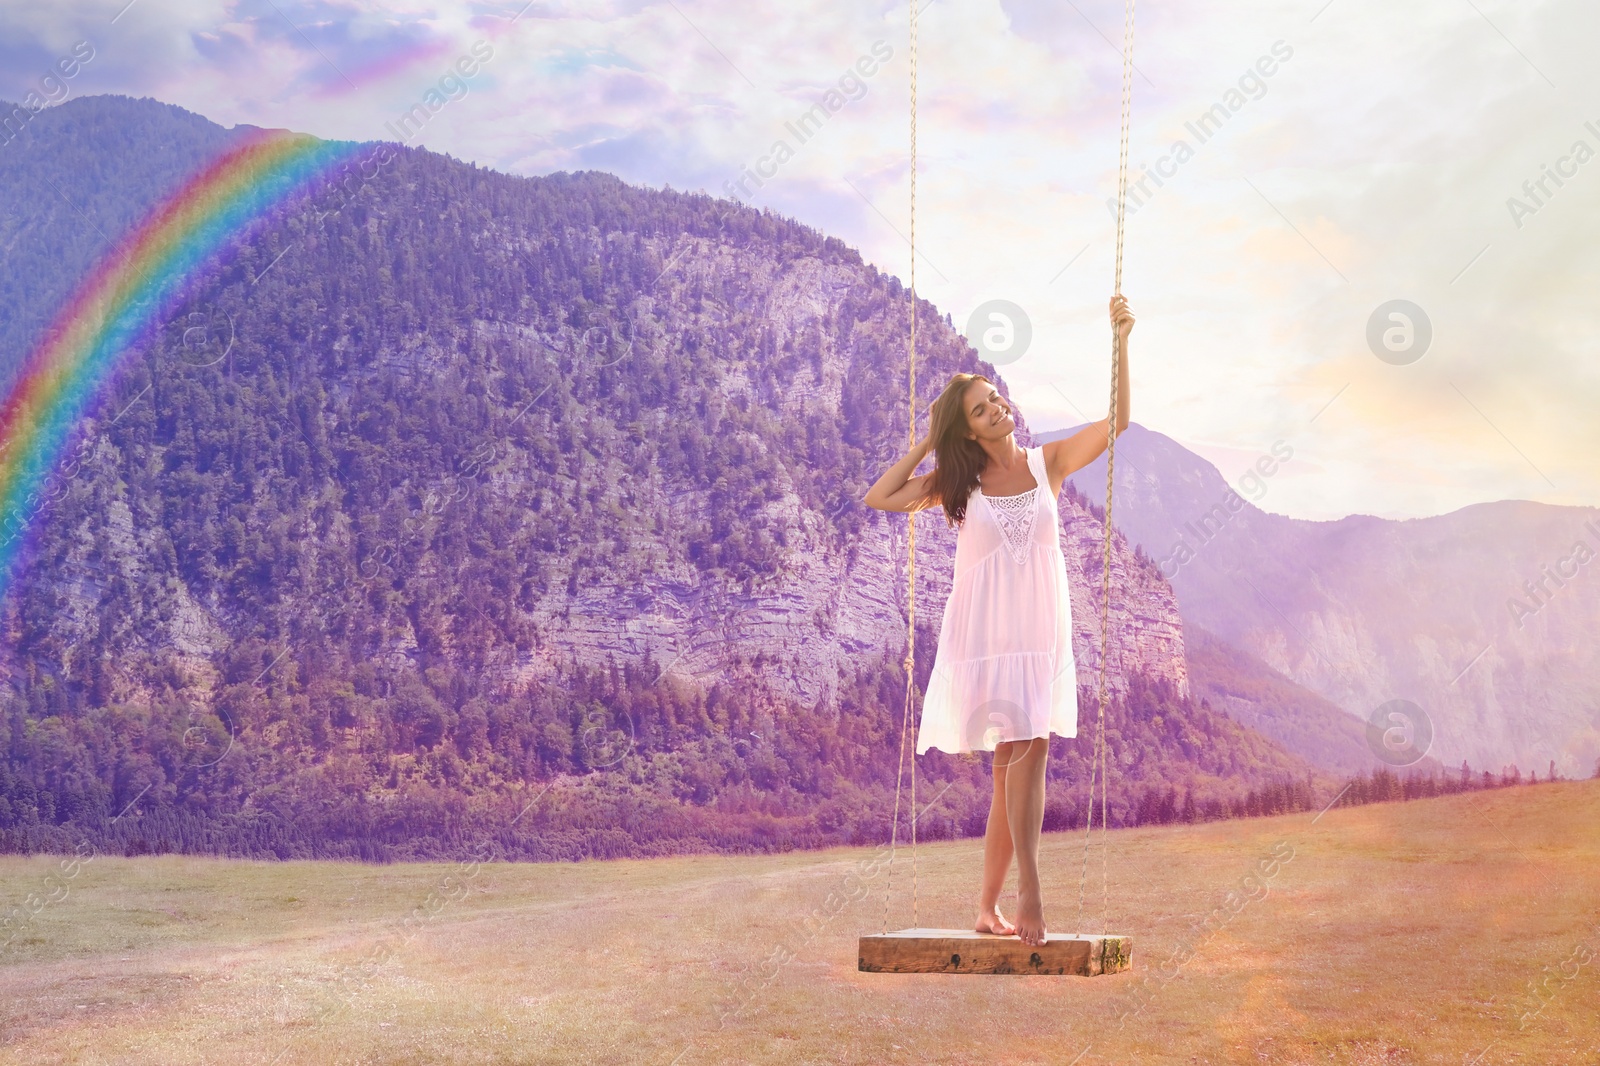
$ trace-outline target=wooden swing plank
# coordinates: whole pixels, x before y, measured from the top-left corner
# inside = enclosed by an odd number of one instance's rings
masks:
[[[971,930],[916,928],[860,936],[858,944],[859,971],[895,973],[1013,974],[1097,976],[1131,969],[1131,937],[1107,934],[1070,936],[1048,933],[1046,943],[1037,947],[1024,944],[1015,936],[981,933]]]

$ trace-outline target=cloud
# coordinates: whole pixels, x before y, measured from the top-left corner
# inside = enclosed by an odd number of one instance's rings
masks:
[[[1194,153],[1128,217],[1123,286],[1141,317],[1132,346],[1135,418],[1172,435],[1253,452],[1290,438],[1307,471],[1275,487],[1271,505],[1291,513],[1431,513],[1501,496],[1600,503],[1595,289],[1600,158],[1585,167],[1517,228],[1505,202],[1584,137],[1600,152],[1598,81],[1586,50],[1600,28],[1600,13],[1582,0],[1428,0],[1378,7],[1347,1],[1224,0],[1141,9],[1135,36],[1131,168],[1135,183],[1185,139]],[[725,0],[460,4],[141,0],[111,23],[125,2],[78,1],[0,11],[0,92],[14,93],[80,38],[98,50],[73,89],[157,96],[221,122],[290,127],[331,137],[376,138],[476,40],[492,41],[494,60],[418,137],[423,146],[518,174],[598,167],[645,185],[723,191],[879,40],[894,54],[756,194],[755,202],[827,230],[902,279],[910,272],[907,10],[900,3],[752,5]],[[917,288],[960,323],[986,298],[1015,300],[1033,319],[1033,349],[1003,373],[1037,428],[1074,424],[1106,402],[1114,230],[1105,205],[1115,186],[1121,91],[1122,0],[979,0],[925,5],[919,21]],[[1411,366],[1382,364],[1365,345],[1366,322],[1378,304],[1401,297],[1422,305],[1434,323],[1433,349]],[[1202,144],[1187,126],[1234,91],[1242,102]],[[1279,44],[1293,51],[1260,85],[1240,80]]]

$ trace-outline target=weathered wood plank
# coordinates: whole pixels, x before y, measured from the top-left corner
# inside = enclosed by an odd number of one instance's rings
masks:
[[[858,946],[859,970],[869,972],[904,973],[1015,974],[1096,976],[1131,969],[1131,937],[1107,934],[1070,936],[1049,933],[1043,946],[1024,945],[1016,936],[1004,936],[967,930],[915,928],[860,936]]]

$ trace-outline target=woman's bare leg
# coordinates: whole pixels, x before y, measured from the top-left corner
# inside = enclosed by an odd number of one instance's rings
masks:
[[[1019,908],[1016,924],[1018,937],[1025,943],[1039,945],[1046,941],[1046,932],[1042,911],[1042,895],[1038,867],[1038,858],[1045,798],[1045,767],[1049,741],[1046,736],[1016,743],[1006,769],[1005,806],[1018,868],[1018,886]]]
[[[1004,743],[997,745],[993,761],[994,788],[986,829],[982,881],[975,930],[1012,936],[1017,930],[998,910],[998,900],[1011,866],[1014,848],[1013,840],[1007,817],[1006,796],[1007,765],[1010,755],[1006,750],[1010,745]]]

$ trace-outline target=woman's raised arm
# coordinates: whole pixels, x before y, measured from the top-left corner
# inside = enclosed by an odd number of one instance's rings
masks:
[[[928,487],[932,474],[912,476],[917,467],[927,455],[931,446],[929,438],[926,434],[917,445],[879,478],[863,498],[863,504],[879,510],[901,512],[912,512],[924,509],[939,501],[929,498]]]
[[[1052,481],[1064,479],[1097,459],[1106,449],[1109,433],[1109,419],[1103,419],[1087,425],[1070,437],[1046,443],[1042,448]],[[1130,423],[1131,401],[1129,375],[1128,341],[1135,319],[1125,297],[1116,294],[1110,300],[1110,313],[1114,328],[1121,338],[1117,388],[1117,434],[1124,432]]]

